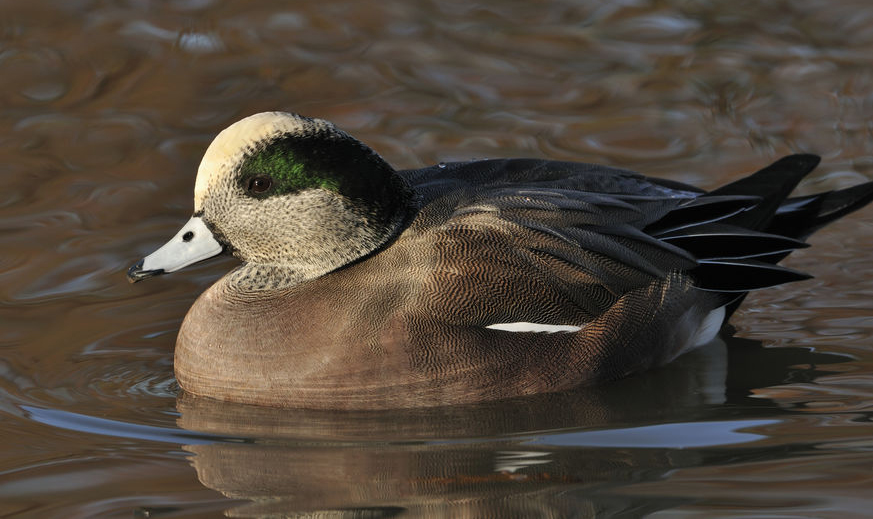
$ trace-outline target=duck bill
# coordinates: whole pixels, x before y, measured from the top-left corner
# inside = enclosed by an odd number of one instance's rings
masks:
[[[187,266],[220,254],[224,248],[205,224],[201,217],[193,216],[178,232],[173,238],[164,245],[132,266],[127,273],[128,280],[133,283],[162,274],[176,271]]]

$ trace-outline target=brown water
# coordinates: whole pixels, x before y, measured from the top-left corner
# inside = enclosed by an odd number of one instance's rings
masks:
[[[399,168],[476,157],[526,156],[597,161],[713,188],[792,150],[821,153],[824,164],[800,189],[808,192],[873,180],[873,5],[866,0],[724,1],[697,0],[414,2],[391,0],[377,3],[328,0],[277,7],[276,2],[8,1],[0,4],[0,516],[17,518],[282,516],[355,517],[863,517],[873,508],[873,207],[824,229],[789,265],[815,274],[817,279],[755,294],[735,317],[736,337],[687,355],[668,367],[594,390],[458,409],[349,414],[276,411],[221,405],[178,395],[172,372],[173,341],[182,318],[197,294],[235,263],[228,259],[132,286],[123,278],[126,267],[168,239],[190,215],[194,171],[213,134],[242,116],[270,108],[331,119],[371,145]]]

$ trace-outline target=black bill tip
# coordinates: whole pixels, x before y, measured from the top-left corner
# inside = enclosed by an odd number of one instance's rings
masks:
[[[128,282],[134,283],[152,277],[163,274],[165,273],[164,269],[148,270],[142,269],[144,260],[141,260],[129,268],[127,274]]]

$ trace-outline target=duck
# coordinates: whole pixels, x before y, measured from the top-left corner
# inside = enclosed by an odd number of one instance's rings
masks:
[[[668,363],[679,355],[712,341],[748,292],[812,277],[779,264],[791,251],[809,246],[805,238],[826,224],[867,204],[873,197],[873,182],[807,196],[789,196],[797,185],[821,160],[814,154],[789,155],[748,176],[711,191],[618,168],[579,162],[516,158],[443,163],[418,169],[396,170],[374,150],[328,121],[284,112],[266,112],[249,116],[222,130],[209,145],[196,172],[193,215],[170,241],[129,268],[128,278],[133,283],[224,254],[234,255],[241,263],[198,296],[179,327],[174,356],[175,378],[183,392],[216,400],[270,407],[337,410],[379,410],[473,404],[600,385]]]

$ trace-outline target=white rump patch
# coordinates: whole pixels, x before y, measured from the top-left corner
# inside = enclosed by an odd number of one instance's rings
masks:
[[[725,316],[726,311],[724,306],[711,310],[703,320],[689,343],[694,347],[702,346],[715,338],[722,326]]]
[[[512,323],[497,323],[486,326],[486,328],[511,332],[536,332],[545,333],[568,332],[577,332],[583,328],[579,326],[569,325],[558,325],[523,322],[516,322]]]

